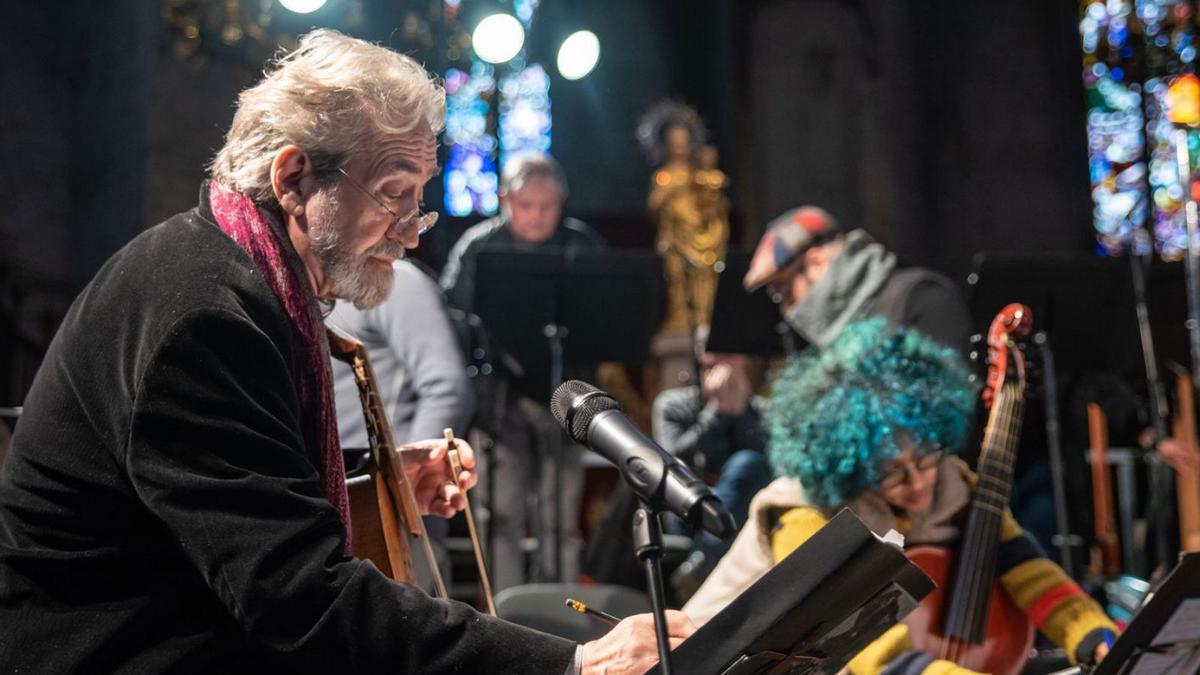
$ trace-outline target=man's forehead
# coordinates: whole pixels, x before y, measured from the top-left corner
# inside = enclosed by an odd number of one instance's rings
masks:
[[[405,134],[390,135],[376,142],[371,152],[370,173],[377,176],[396,173],[425,174],[437,175],[438,171],[437,160],[437,145],[435,137],[430,132],[412,132]]]

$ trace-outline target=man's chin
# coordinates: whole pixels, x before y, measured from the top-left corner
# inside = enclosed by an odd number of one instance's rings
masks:
[[[371,264],[369,269],[363,269],[363,277],[353,289],[347,289],[346,294],[336,294],[341,298],[351,302],[358,310],[368,310],[379,306],[385,301],[390,293],[393,281],[393,271],[391,265],[383,265]]]

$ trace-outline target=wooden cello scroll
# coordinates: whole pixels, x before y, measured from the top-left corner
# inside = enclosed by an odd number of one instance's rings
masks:
[[[449,597],[411,485],[405,472],[378,389],[367,351],[362,344],[327,329],[331,355],[351,367],[359,392],[371,448],[375,499],[365,498],[357,485],[348,484],[351,500],[351,517],[355,527],[355,535],[350,547],[354,556],[371,560],[383,571],[397,581],[411,584],[416,582],[412,559],[410,538],[418,539],[425,555],[437,595],[442,598]],[[378,523],[378,530],[358,531],[360,523]],[[384,546],[377,546],[381,538]]]
[[[1193,552],[1200,551],[1200,470],[1195,469],[1177,473],[1177,492],[1179,512],[1180,536],[1180,552]],[[1173,436],[1188,452],[1197,453],[1197,435],[1192,378],[1188,372],[1177,373],[1177,412],[1173,427]]]
[[[972,670],[1003,675],[1018,675],[1025,665],[1034,636],[1034,626],[995,578],[995,560],[1012,483],[1012,474],[1024,403],[1025,363],[1017,342],[1027,340],[1033,324],[1029,308],[1017,303],[1006,306],[993,320],[988,335],[988,375],[982,400],[989,409],[978,466],[978,480],[974,488],[966,526],[955,553],[932,546],[913,547],[906,554],[939,585],[905,620],[916,648]]]
[[[1095,402],[1087,404],[1088,431],[1091,463],[1095,539],[1099,548],[1102,573],[1106,578],[1113,579],[1120,574],[1121,564],[1110,473],[1106,456],[1109,444],[1107,419],[1101,407]]]
[[[465,516],[474,553],[481,586],[487,610],[490,615],[496,616],[496,610],[490,581],[483,555],[482,547],[479,539],[471,505],[468,497],[464,491],[465,511]],[[453,429],[445,428],[443,432],[448,447],[447,460],[450,466],[452,474],[456,480],[462,473],[463,469],[454,438]]]

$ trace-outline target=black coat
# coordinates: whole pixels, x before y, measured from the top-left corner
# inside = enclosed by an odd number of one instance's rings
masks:
[[[201,206],[145,232],[112,258],[73,304],[36,377],[0,478],[0,671],[40,672],[95,671],[531,672],[563,673],[572,660],[574,644],[481,615],[462,603],[431,600],[416,588],[392,582],[367,562],[343,557],[344,535],[338,516],[324,496],[319,443],[304,437],[297,386],[301,339],[249,256],[211,222],[205,194]]]

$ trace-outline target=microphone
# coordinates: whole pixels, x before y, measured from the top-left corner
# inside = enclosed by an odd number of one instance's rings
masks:
[[[724,541],[736,534],[736,525],[731,515],[716,495],[681,463],[637,429],[621,411],[617,402],[608,394],[587,383],[572,379],[560,385],[554,393],[551,402],[551,413],[572,439],[589,447],[618,467],[626,481],[639,497],[655,511],[670,511],[694,527],[701,528]]]

